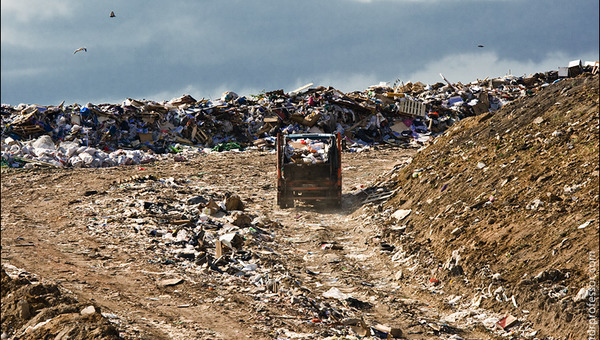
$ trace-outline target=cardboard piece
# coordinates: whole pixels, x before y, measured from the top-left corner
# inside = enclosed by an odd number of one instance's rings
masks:
[[[138,135],[140,142],[144,143],[149,142],[153,142],[152,133],[138,133]]]
[[[165,287],[177,285],[184,282],[184,280],[180,278],[175,278],[171,279],[166,279],[159,282],[159,285],[163,287]]]
[[[294,113],[296,114],[292,114],[290,117],[291,120],[298,123],[304,123],[305,117],[301,114]]]
[[[404,131],[410,130],[411,129],[402,122],[403,121],[399,121],[390,126],[390,128],[391,130],[397,133],[400,133]]]
[[[72,114],[71,117],[71,124],[76,125],[81,125],[81,118],[80,116],[76,114]]]
[[[230,249],[221,242],[223,241],[217,240],[215,242],[215,258],[218,259],[228,252],[229,250]]]
[[[485,92],[480,92],[477,98],[480,101],[478,102],[485,104],[489,109],[489,95],[488,93],[484,91]]]
[[[171,221],[171,224],[176,225],[189,225],[191,222],[191,220],[187,219],[183,220],[175,220]]]
[[[374,326],[373,327],[373,328],[381,332],[383,332],[388,334],[395,338],[398,338],[402,336],[402,333],[401,329],[388,326],[386,325],[378,324]]]
[[[195,138],[197,133],[198,128],[197,125],[194,125],[192,130],[190,138],[192,141],[196,139]]]
[[[308,146],[307,145],[302,143],[299,141],[292,141],[288,142],[288,144],[295,149],[301,149],[308,148]]]
[[[307,126],[310,127],[314,126],[321,117],[321,114],[317,112],[315,113],[313,113],[305,117],[302,123]]]
[[[153,124],[155,121],[157,117],[153,114],[143,114],[142,117],[142,121],[146,123],[147,124]]]
[[[472,107],[473,111],[475,115],[479,115],[481,114],[489,111],[489,106],[481,102],[480,102],[473,106]]]

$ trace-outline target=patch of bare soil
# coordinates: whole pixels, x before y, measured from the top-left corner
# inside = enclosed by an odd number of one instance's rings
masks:
[[[275,154],[267,152],[190,153],[152,164],[96,169],[2,169],[2,262],[14,279],[2,276],[2,331],[15,339],[30,326],[39,339],[63,332],[76,339],[83,326],[101,338],[116,336],[128,339],[262,339],[384,337],[393,336],[406,339],[581,338],[587,329],[586,291],[590,280],[590,256],[598,244],[598,76],[564,80],[496,112],[462,120],[446,134],[420,151],[386,147],[358,153],[343,153],[343,207],[337,211],[301,204],[292,209],[278,209],[275,204]],[[496,324],[509,314],[517,321],[503,329]],[[42,281],[18,281],[28,272],[38,274]],[[24,301],[34,307],[25,319],[19,306]],[[81,310],[92,305],[97,313],[82,315]],[[41,304],[41,296],[51,297]]]
[[[386,229],[386,236],[403,244],[408,236],[413,244],[408,252],[423,255],[421,249],[431,250],[423,260],[431,262],[432,276],[443,281],[446,294],[456,294],[484,308],[512,315],[539,328],[538,337],[551,336],[555,338],[584,338],[598,314],[587,305],[595,299],[583,298],[588,294],[597,295],[598,278],[597,273],[599,210],[599,133],[598,76],[586,76],[564,80],[550,86],[538,95],[511,103],[501,110],[461,121],[445,135],[417,154],[412,163],[394,174],[397,196],[382,206],[384,210],[411,209],[410,215],[401,221],[392,223]],[[403,225],[402,232],[395,230],[394,225]]]
[[[11,278],[3,268],[1,272],[2,280],[2,333],[12,334],[14,339],[118,339],[118,331],[115,326],[100,314],[100,309],[96,306],[80,302],[71,294],[60,289],[56,284],[47,282],[41,283],[31,276],[22,275]]]

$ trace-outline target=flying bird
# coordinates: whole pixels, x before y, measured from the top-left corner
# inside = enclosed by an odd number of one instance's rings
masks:
[[[482,48],[485,46],[483,45],[479,45],[476,47]]]
[[[87,52],[87,48],[83,47],[81,48],[79,48],[72,53],[75,54],[78,52],[82,51]]]
[[[111,11],[110,14],[111,19],[113,17],[115,17],[114,11]]]

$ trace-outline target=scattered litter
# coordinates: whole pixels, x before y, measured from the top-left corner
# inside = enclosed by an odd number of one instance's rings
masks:
[[[577,229],[584,229],[590,225],[590,224],[594,222],[594,220],[589,220],[585,222],[578,226]]]
[[[341,292],[338,288],[334,287],[332,287],[321,295],[326,298],[331,298],[340,300],[344,300],[348,298],[349,296],[350,295]]]
[[[172,278],[174,279],[169,279],[163,280],[159,282],[159,285],[164,287],[173,286],[177,285],[183,282],[185,280],[178,278]]]
[[[413,210],[409,209],[399,209],[390,216],[398,221],[400,221],[407,217],[411,212]]]
[[[501,329],[505,330],[515,324],[518,320],[517,318],[511,315],[507,315],[496,323]]]

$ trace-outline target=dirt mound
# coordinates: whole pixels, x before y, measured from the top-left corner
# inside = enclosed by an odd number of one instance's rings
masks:
[[[378,210],[387,209],[389,217],[384,235],[389,239],[402,244],[409,254],[417,254],[428,261],[432,276],[444,283],[445,293],[457,293],[465,287],[472,288],[473,304],[525,319],[544,331],[540,335],[582,338],[588,329],[588,314],[583,296],[590,287],[590,276],[597,283],[597,276],[591,276],[597,264],[599,207],[599,121],[598,76],[585,75],[560,81],[536,94],[513,102],[498,111],[464,119],[416,155],[410,165],[388,176],[384,184],[399,193]],[[431,249],[431,255],[423,249]]]
[[[46,283],[32,282],[28,278],[16,276],[13,280],[2,267],[1,273],[2,279],[2,288],[1,292],[2,300],[2,332],[14,339],[120,339],[117,329],[105,318],[100,313],[100,309],[96,306],[79,302],[70,294],[66,293],[53,283]]]

